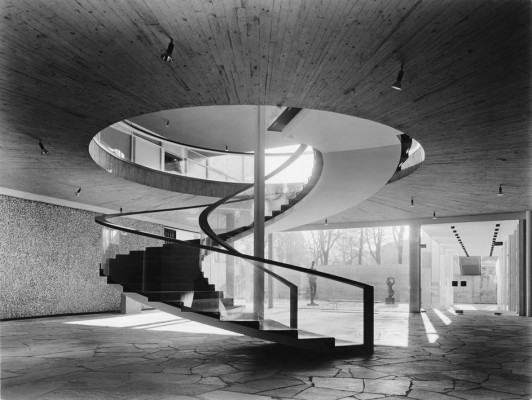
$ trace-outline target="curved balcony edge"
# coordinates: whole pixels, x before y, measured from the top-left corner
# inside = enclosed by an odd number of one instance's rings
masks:
[[[104,149],[93,140],[89,144],[89,153],[97,165],[118,177],[137,183],[164,190],[208,197],[223,198],[235,192],[245,189],[249,184],[243,183],[215,181],[189,177],[156,170],[125,160],[119,158],[111,154]]]

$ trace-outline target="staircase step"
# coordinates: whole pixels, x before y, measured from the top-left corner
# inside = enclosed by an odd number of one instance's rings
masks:
[[[298,336],[298,331],[296,328],[292,328],[276,321],[272,320],[262,320],[260,326],[260,330],[265,331],[270,331],[286,336],[297,338]]]
[[[240,325],[257,329],[260,329],[260,321],[256,318],[254,313],[242,313],[236,318],[220,318],[221,321],[234,323]]]
[[[298,339],[301,340],[317,340],[321,342],[332,347],[336,346],[335,345],[335,338],[333,337],[329,337],[321,335],[315,333],[302,330],[298,330]]]

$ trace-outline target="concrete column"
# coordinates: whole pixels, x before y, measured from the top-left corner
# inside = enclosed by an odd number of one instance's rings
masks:
[[[518,227],[517,256],[518,255],[517,263],[518,299],[518,315],[522,316],[526,316],[526,310],[527,306],[526,299],[526,247],[525,228],[526,224],[524,220],[520,220]]]
[[[254,257],[264,258],[264,233],[265,211],[265,110],[265,106],[257,106],[257,130],[254,163]],[[264,272],[258,268],[254,268],[254,312],[259,320],[264,320]]]
[[[234,292],[234,257],[226,254],[226,286],[225,295],[230,298],[234,298],[235,293]],[[226,231],[232,231],[235,227],[235,214],[231,212],[226,214]],[[228,239],[228,244],[233,245],[233,241]]]
[[[421,243],[425,245],[425,248],[420,248],[420,265],[421,271],[420,282],[421,302],[421,306],[425,309],[429,309],[433,307],[432,302],[432,255],[431,257],[432,249],[432,242],[430,236],[421,229]]]
[[[124,314],[137,314],[141,312],[141,310],[142,304],[128,297],[123,294],[121,294],[121,313]]]
[[[517,287],[516,283],[517,273],[515,251],[515,233],[509,236],[509,250],[508,254],[509,258],[509,283],[510,305],[510,311],[517,311],[517,292],[516,294]]]
[[[532,317],[532,211],[528,210],[530,211],[526,211],[525,224],[525,248],[526,270],[525,274],[526,284],[526,316]]]
[[[448,286],[447,291],[448,295],[449,305],[453,305],[455,303],[454,294],[454,289],[456,289],[452,286],[452,282],[454,279],[454,257],[451,251],[447,249],[445,252],[445,262],[446,274],[448,282]]]
[[[442,307],[448,307],[452,304],[450,298],[449,291],[450,281],[448,278],[448,274],[446,266],[445,250],[440,247],[439,250],[439,257],[440,279],[440,302]]]
[[[420,225],[410,225],[410,237],[409,241],[410,263],[410,294],[409,311],[412,313],[419,313],[421,308],[420,278]]]
[[[441,291],[442,285],[445,281],[439,272],[441,271],[440,264],[440,246],[436,241],[431,238],[431,252],[432,272],[431,291],[432,307],[442,307],[444,303],[442,300]]]
[[[508,242],[509,238],[503,245],[502,251],[499,260],[501,261],[502,267],[501,269],[503,274],[502,279],[502,305],[504,306],[504,310],[509,311],[509,293],[508,288],[509,290],[508,266]]]

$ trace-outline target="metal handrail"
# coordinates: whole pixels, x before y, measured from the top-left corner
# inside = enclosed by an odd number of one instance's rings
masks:
[[[216,235],[208,223],[208,216],[215,208],[224,203],[238,202],[247,200],[249,196],[237,199],[233,198],[253,186],[252,184],[247,187],[214,203],[157,210],[151,210],[103,215],[98,216],[94,219],[100,225],[126,232],[164,241],[202,249],[240,258],[248,261],[253,265],[286,285],[290,288],[290,326],[297,329],[297,286],[269,270],[264,265],[279,267],[289,270],[309,274],[363,289],[363,347],[368,351],[372,351],[374,344],[374,288],[370,285],[323,272],[240,253],[229,245]],[[108,220],[112,218],[172,211],[178,211],[196,208],[205,208],[200,215],[200,227],[209,237],[224,248],[224,249],[172,238],[122,226]],[[268,178],[287,166],[305,150],[301,146],[288,160],[275,170],[268,174]]]
[[[239,256],[242,254],[226,242],[215,233],[208,222],[208,218],[212,211],[221,205],[229,202],[235,197],[254,186],[254,184],[250,184],[242,189],[230,195],[223,198],[212,204],[203,210],[199,218],[199,224],[202,231],[214,241],[231,252],[232,255]],[[297,328],[298,322],[297,314],[298,310],[297,304],[298,300],[297,293],[299,287],[282,277],[263,267],[262,263],[255,261],[250,261],[254,266],[288,287],[290,292],[290,327]],[[284,169],[300,156],[305,150],[308,145],[301,145],[287,160],[276,169],[268,174],[265,178],[265,180],[275,175]],[[251,195],[249,198],[253,198]]]

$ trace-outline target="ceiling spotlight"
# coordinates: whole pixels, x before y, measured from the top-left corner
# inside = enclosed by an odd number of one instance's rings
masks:
[[[170,39],[170,44],[169,42],[166,52],[165,50],[161,56],[161,58],[162,60],[168,62],[173,62],[172,53],[174,48],[173,39]]]
[[[504,194],[503,195],[502,185],[499,185],[499,188],[497,196],[503,196]]]
[[[435,219],[433,220],[437,219],[435,211],[433,213],[433,218],[431,219]]]
[[[44,145],[40,139],[39,141],[39,146],[41,150],[41,154],[44,155],[48,154],[48,152],[44,146]]]
[[[414,200],[412,196],[411,200],[410,205],[411,208],[415,207]]]
[[[228,149],[228,145],[225,146],[225,150],[227,153]]]
[[[324,222],[324,225],[328,225],[327,217]]]
[[[404,74],[403,65],[401,65],[401,69],[398,74],[396,82],[395,82],[390,86],[393,88],[397,90],[402,90],[402,79]]]
[[[165,126],[167,129],[170,125],[170,121],[168,119]]]
[[[81,186],[75,193],[75,195],[79,197],[80,196],[81,188]]]
[[[124,212],[123,211],[122,207],[120,207],[120,213]]]

